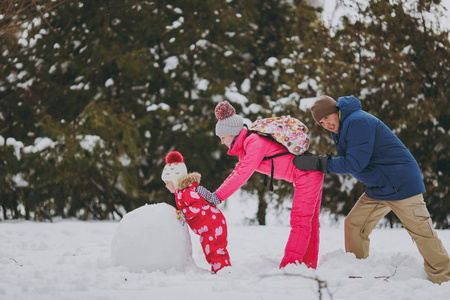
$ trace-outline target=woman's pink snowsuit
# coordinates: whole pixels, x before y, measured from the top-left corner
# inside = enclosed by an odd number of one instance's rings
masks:
[[[280,265],[280,269],[291,263],[303,263],[310,267],[315,269],[317,266],[319,246],[319,214],[324,177],[323,173],[316,171],[302,171],[296,168],[292,162],[294,154],[287,154],[273,159],[274,169],[274,178],[292,182],[295,189],[290,220],[291,232],[285,250],[285,254]],[[223,201],[239,189],[251,176],[255,171],[270,176],[272,160],[263,161],[263,158],[287,151],[282,145],[253,133],[247,137],[248,130],[244,128],[238,136],[228,154],[238,156],[239,161],[234,170],[216,191],[218,198]]]

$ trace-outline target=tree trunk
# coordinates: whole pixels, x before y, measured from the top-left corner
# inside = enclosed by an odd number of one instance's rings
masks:
[[[257,218],[259,225],[266,225],[266,215],[267,203],[265,199],[265,186],[264,186],[260,189],[258,189],[258,196],[259,202],[258,207]]]

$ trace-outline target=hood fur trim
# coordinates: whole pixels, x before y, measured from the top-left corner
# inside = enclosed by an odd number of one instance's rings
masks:
[[[198,182],[196,183],[200,184],[201,175],[199,173],[195,172],[191,173],[190,173],[180,178],[177,185],[177,188],[181,190],[186,188],[191,184],[195,182]]]

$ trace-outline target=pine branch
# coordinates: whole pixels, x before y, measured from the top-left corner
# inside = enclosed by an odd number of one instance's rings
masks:
[[[8,258],[13,261],[21,267],[23,266],[23,265],[19,263],[16,259],[12,258]]]
[[[390,275],[376,276],[372,278],[377,279],[382,279],[387,282],[388,280],[389,279],[393,277],[396,274],[397,268],[396,266],[395,269],[393,273],[393,274]],[[365,278],[367,277],[361,276],[356,276],[350,275],[349,278],[354,279],[358,279]]]
[[[313,277],[307,276],[300,274],[292,274],[284,272],[283,274],[263,275],[259,276],[262,278],[265,278],[279,276],[299,277],[316,281],[318,285],[318,288],[319,300],[322,300],[324,296],[324,292],[325,290],[331,300],[333,300],[333,295],[330,291],[328,285],[326,281],[320,279],[317,275]]]

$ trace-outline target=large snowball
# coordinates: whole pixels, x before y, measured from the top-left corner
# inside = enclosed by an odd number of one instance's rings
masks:
[[[188,265],[193,265],[192,250],[192,246],[187,223],[183,226],[176,217],[175,208],[165,203],[160,204],[146,205],[136,209],[126,214],[121,221],[113,238],[111,253],[112,257],[116,264],[128,267],[131,272],[140,272],[145,271],[150,272],[158,270],[163,271],[173,268],[179,270],[184,270]]]

